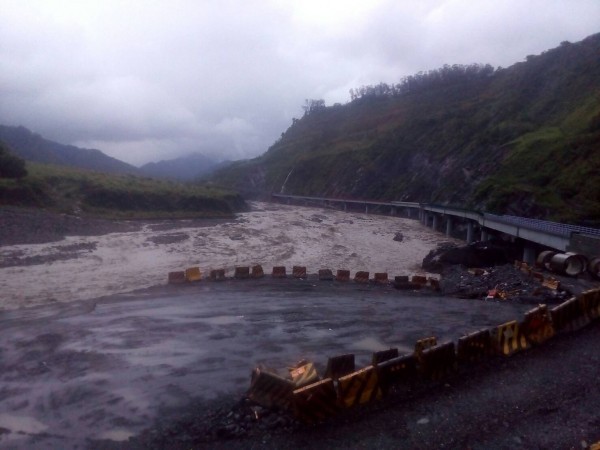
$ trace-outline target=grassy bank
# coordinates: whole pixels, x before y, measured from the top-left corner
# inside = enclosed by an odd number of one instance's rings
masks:
[[[207,185],[187,184],[130,175],[114,175],[65,167],[27,162],[28,175],[21,179],[0,179],[0,205],[6,205],[41,208],[69,214],[82,214],[97,217],[127,219],[166,218],[231,217],[235,212],[247,209],[244,201],[236,192]]]

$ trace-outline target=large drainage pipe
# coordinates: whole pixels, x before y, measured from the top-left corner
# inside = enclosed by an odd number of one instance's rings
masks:
[[[591,275],[598,279],[600,279],[600,257],[595,257],[590,260],[588,267],[588,270]]]
[[[553,255],[549,262],[550,270],[557,273],[566,274],[570,276],[577,276],[586,270],[587,266],[587,258],[584,256],[572,253],[561,253]]]
[[[548,270],[550,270],[549,264],[552,257],[556,255],[557,253],[556,251],[548,250],[544,251],[542,251],[538,256],[536,260],[536,266],[540,268],[544,268]]]

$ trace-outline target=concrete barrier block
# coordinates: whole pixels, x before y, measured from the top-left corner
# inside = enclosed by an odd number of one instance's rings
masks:
[[[193,282],[200,281],[202,277],[199,267],[190,267],[192,268],[187,268],[185,271],[185,277],[188,282]]]
[[[492,342],[497,352],[508,357],[517,352],[525,350],[530,347],[524,335],[521,331],[517,321],[510,321],[491,329]]]
[[[387,393],[392,386],[405,382],[411,382],[416,378],[417,370],[417,361],[415,355],[404,355],[382,362],[376,366],[378,374],[380,385],[384,393]]]
[[[365,271],[359,271],[355,273],[354,280],[357,283],[363,284],[367,284],[369,281],[369,272]]]
[[[320,269],[318,273],[319,279],[319,280],[324,281],[330,281],[334,280],[334,278],[332,270],[328,269]]]
[[[374,276],[374,282],[377,284],[386,285],[389,283],[388,274],[389,273],[375,273]]]
[[[553,337],[555,333],[554,326],[550,314],[546,305],[539,305],[539,306],[528,311],[524,315],[524,320],[520,325],[520,329],[529,343],[531,344],[538,345]]]
[[[458,338],[457,354],[457,358],[460,363],[471,363],[478,362],[490,357],[494,354],[494,348],[492,345],[491,335],[489,329],[483,329]]]
[[[337,400],[337,395],[333,380],[329,378],[325,379],[293,391],[293,398],[294,414],[297,419],[303,423],[312,424],[320,422],[339,413],[339,408]]]
[[[573,297],[550,310],[551,316],[555,331],[577,331],[590,323],[589,317],[582,308],[582,304],[577,298]]]
[[[350,270],[340,269],[338,271],[337,269],[336,281],[346,282],[350,280]]]
[[[252,278],[260,278],[264,277],[264,271],[262,266],[260,265],[256,265],[252,266],[252,272],[251,274]]]
[[[390,348],[390,349],[374,352],[372,356],[372,366],[376,366],[383,362],[399,357],[399,352],[397,348]]]
[[[422,286],[426,285],[427,284],[427,280],[426,276],[417,275],[413,275],[411,281],[412,283],[421,285]]]
[[[184,271],[173,271],[168,273],[168,283],[171,284],[181,284],[186,282],[185,273]]]
[[[275,278],[286,278],[286,267],[284,266],[274,266],[272,272],[272,277]]]
[[[454,343],[452,342],[448,342],[423,350],[423,351],[419,360],[419,365],[421,376],[426,379],[435,380],[439,380],[454,372],[456,369],[456,357]]]
[[[419,340],[415,343],[415,347],[414,354],[419,361],[423,352],[423,351],[427,349],[437,345],[437,339],[434,335],[430,337],[424,338]]]
[[[325,373],[325,377],[337,380],[341,377],[351,373],[355,371],[355,354],[345,354],[333,357],[329,357]]]
[[[428,280],[430,287],[435,291],[441,291],[440,282],[437,278],[432,277],[429,277]]]
[[[234,278],[237,279],[248,279],[250,276],[250,268],[246,266],[237,266],[239,267],[235,267]]]
[[[375,367],[371,365],[338,379],[338,397],[340,404],[344,407],[349,408],[368,403],[382,398],[382,392]]]
[[[274,373],[268,371],[262,368],[256,368],[252,373],[250,390],[248,392],[248,397],[253,401],[267,408],[273,408],[290,409],[292,400],[292,396],[294,385],[291,380],[285,379]]]
[[[307,277],[307,270],[305,266],[293,266],[292,272],[292,276],[295,278],[300,279],[306,279]]]
[[[214,269],[210,271],[210,280],[213,281],[224,281],[225,279],[225,270],[223,269]]]
[[[319,381],[319,377],[316,368],[312,362],[308,362],[308,363],[300,365],[289,370],[292,380],[296,388],[300,388],[313,383]]]

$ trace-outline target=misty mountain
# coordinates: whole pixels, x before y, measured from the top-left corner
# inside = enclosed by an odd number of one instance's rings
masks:
[[[169,160],[162,160],[158,162],[154,162],[148,163],[140,167],[140,171],[145,174],[152,177],[169,179],[183,181],[189,181],[194,180],[211,173],[218,168],[223,166],[219,163],[211,158],[199,153],[195,153],[189,155]]]
[[[235,188],[249,196],[281,192],[299,195],[411,201],[456,205],[496,212],[572,222],[600,223],[600,37],[600,33],[576,43],[562,42],[560,46],[537,55],[528,55],[526,60],[507,68],[494,68],[488,65],[454,65],[404,78],[394,85],[380,84],[352,89],[350,103],[327,106],[320,100],[307,100],[304,117],[297,119],[263,155],[251,160],[237,162],[213,175],[214,182]]]
[[[111,157],[96,149],[85,149],[70,145],[65,145],[46,139],[22,126],[17,127],[0,125],[0,140],[7,144],[14,154],[28,161],[88,169],[100,172],[117,173],[139,173],[137,168],[115,158]]]

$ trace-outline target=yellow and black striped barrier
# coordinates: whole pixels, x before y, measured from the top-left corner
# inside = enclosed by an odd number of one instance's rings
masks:
[[[310,362],[294,368],[290,368],[289,372],[293,382],[296,388],[300,388],[313,383],[319,381],[319,377],[316,369],[313,363]]]
[[[550,311],[555,330],[558,332],[567,331],[575,331],[589,324],[590,320],[588,316],[583,309],[581,300],[574,297],[551,309]]]
[[[293,391],[293,409],[295,417],[302,422],[310,424],[319,422],[335,415],[339,412],[339,407],[337,401],[337,395],[332,378],[327,378],[299,389]]]
[[[414,353],[418,361],[420,359],[423,351],[436,345],[437,345],[437,338],[433,336],[425,338],[418,340],[415,344],[415,348]]]
[[[495,327],[491,329],[492,343],[497,352],[502,355],[509,356],[515,353],[530,348],[525,337],[521,332],[518,321],[514,320]]]
[[[193,282],[200,281],[202,277],[199,267],[190,267],[185,270],[185,277],[186,281],[191,282]]]
[[[382,398],[382,391],[380,387],[377,372],[374,366],[368,366],[364,368],[338,379],[338,398],[340,405],[349,408],[371,402]]]
[[[548,309],[546,305],[540,305],[537,307],[532,309],[525,313],[523,321],[520,326],[522,332],[529,343],[536,345],[540,344],[551,338],[555,335],[554,325],[550,316]]]
[[[430,348],[424,349],[419,360],[419,370],[422,377],[426,379],[435,380],[439,380],[456,371],[457,365],[454,342],[448,342]]]
[[[489,329],[483,329],[463,336],[458,339],[457,352],[457,359],[459,363],[472,363],[481,361],[489,357],[495,353],[492,344],[491,335]]]
[[[595,289],[583,292],[580,299],[582,308],[589,318],[592,321],[600,318],[600,289]]]
[[[329,357],[325,373],[325,378],[331,378],[334,380],[338,380],[339,378],[349,374],[355,371],[355,354],[345,354],[333,357]]]
[[[289,409],[291,406],[292,394],[295,387],[291,380],[286,379],[276,374],[261,368],[257,368],[252,372],[251,385],[248,394],[248,398],[261,405],[268,408],[274,408]]]

